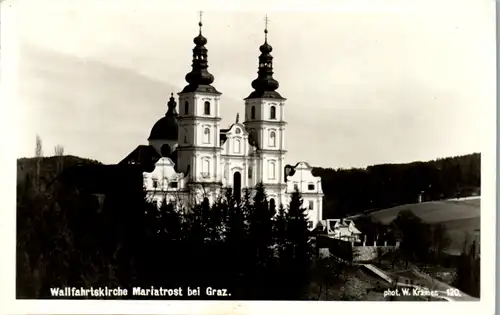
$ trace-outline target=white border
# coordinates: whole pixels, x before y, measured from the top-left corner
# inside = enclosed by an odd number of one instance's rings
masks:
[[[495,275],[494,264],[496,199],[495,179],[496,169],[496,106],[492,98],[492,103],[484,114],[482,145],[482,190],[481,251],[482,255],[481,276],[481,302],[436,302],[432,303],[418,302],[391,303],[383,302],[263,302],[141,301],[89,301],[15,300],[15,211],[16,153],[15,146],[17,142],[16,135],[18,83],[17,69],[18,63],[16,23],[16,8],[19,4],[32,6],[36,4],[47,6],[58,1],[3,1],[1,9],[1,59],[0,63],[2,71],[1,97],[2,112],[1,131],[2,147],[0,158],[0,202],[2,203],[0,225],[2,234],[0,240],[3,256],[0,269],[0,308],[10,314],[68,314],[72,313],[87,314],[159,314],[163,313],[176,314],[246,314],[250,313],[297,314],[311,313],[326,314],[347,312],[376,314],[380,312],[400,314],[444,313],[461,314],[494,314],[494,281]],[[171,6],[173,10],[254,10],[263,11],[286,10],[295,11],[332,10],[331,1],[272,1],[268,0],[238,1],[181,1],[161,0],[162,4]],[[366,10],[394,10],[403,0],[392,1],[353,0],[349,1],[337,1],[335,10],[357,11]],[[129,1],[100,1],[102,7],[109,9],[122,9],[131,5]],[[434,7],[453,9],[454,1],[432,1]],[[134,5],[155,7],[160,1],[144,1]],[[494,1],[470,0],[486,6],[490,3],[494,15]],[[82,6],[94,0],[73,1],[75,7]],[[494,82],[490,82],[493,90]]]

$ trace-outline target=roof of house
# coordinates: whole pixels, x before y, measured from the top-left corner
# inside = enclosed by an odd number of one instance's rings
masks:
[[[357,234],[361,234],[361,232],[354,226],[354,222],[352,220],[334,219],[329,219],[327,220],[326,220],[329,230],[334,231],[332,230],[338,231],[342,234],[347,233]],[[335,225],[337,225],[336,229]]]

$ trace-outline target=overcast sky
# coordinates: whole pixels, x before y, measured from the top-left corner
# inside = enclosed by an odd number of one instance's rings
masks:
[[[495,106],[495,43],[494,0],[451,1],[329,1],[329,8],[291,6],[295,11],[283,11],[281,6],[266,7],[257,0],[260,10],[238,9],[233,3],[224,7],[237,11],[220,11],[214,6],[184,5],[183,10],[169,6],[167,2],[124,1],[117,5],[103,5],[101,1],[87,0],[71,6],[60,1],[42,1],[32,1],[18,9],[20,100],[18,157],[33,156],[36,133],[43,139],[45,155],[52,155],[55,144],[63,145],[67,154],[97,159],[105,163],[117,163],[139,144],[146,144],[152,126],[166,111],[166,103],[171,92],[178,93],[186,84],[184,77],[191,69],[193,40],[198,31],[198,10],[204,10],[203,33],[207,39],[209,70],[215,77],[214,86],[223,93],[221,101],[222,128],[234,122],[237,113],[243,116],[244,98],[252,91],[251,82],[257,75],[258,48],[263,42],[264,16],[269,15],[269,42],[273,47],[275,77],[280,83],[279,92],[288,99],[286,107],[288,163],[307,161],[314,166],[333,167],[356,167],[382,163],[405,162],[480,152],[481,118],[486,108]]]

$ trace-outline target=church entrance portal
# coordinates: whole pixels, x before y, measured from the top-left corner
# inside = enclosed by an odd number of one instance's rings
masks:
[[[235,199],[239,201],[241,197],[241,173],[239,172],[235,172],[233,178],[233,192]]]

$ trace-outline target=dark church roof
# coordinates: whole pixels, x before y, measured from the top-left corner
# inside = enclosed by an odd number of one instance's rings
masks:
[[[148,140],[178,140],[178,125],[177,118],[178,114],[176,110],[176,104],[172,92],[170,99],[168,103],[168,110],[164,117],[163,117],[156,122],[152,129]]]
[[[139,145],[136,149],[131,152],[128,156],[118,163],[118,165],[142,165],[145,171],[150,171],[154,169],[155,164],[161,157],[157,152],[154,147],[147,145]]]

